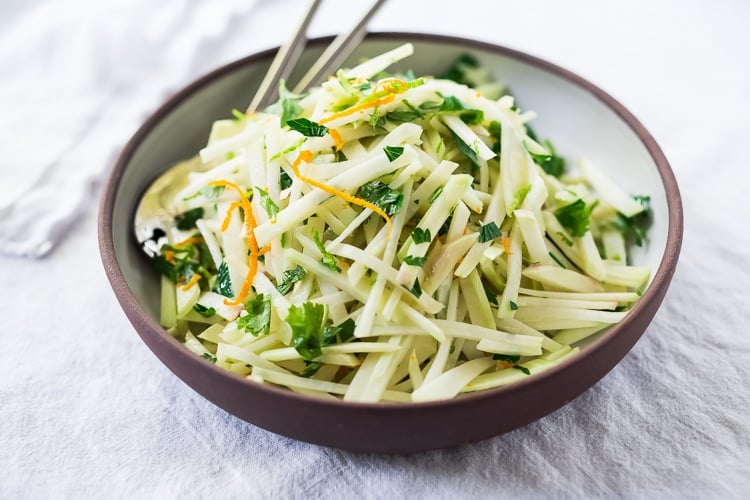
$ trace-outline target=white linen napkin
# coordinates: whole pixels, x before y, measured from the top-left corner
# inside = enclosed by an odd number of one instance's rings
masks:
[[[232,18],[246,15],[257,3],[252,0],[227,0],[218,5],[196,0],[171,0],[160,2],[145,0],[116,0],[105,2],[69,0],[22,4],[0,18],[0,110],[0,206],[0,253],[36,257],[46,255],[66,233],[83,208],[93,206],[93,186],[146,113],[153,110],[166,95],[193,77],[218,63],[210,59]]]

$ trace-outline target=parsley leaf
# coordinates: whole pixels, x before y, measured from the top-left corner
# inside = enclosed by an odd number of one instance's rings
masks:
[[[266,212],[268,216],[272,221],[275,220],[276,216],[279,212],[279,208],[270,197],[269,193],[258,187],[256,189],[260,196],[260,203]]]
[[[386,119],[396,122],[411,122],[424,117],[425,114],[423,110],[412,105],[406,99],[403,102],[405,108],[399,108],[386,114]]]
[[[292,305],[289,309],[286,321],[290,326],[292,331],[292,344],[304,360],[311,361],[322,355],[323,339],[322,333],[327,319],[327,310],[325,305],[309,302],[304,302],[301,306]]]
[[[415,281],[413,287],[409,290],[415,297],[419,298],[422,294],[423,293],[418,279],[415,279]]]
[[[288,173],[282,168],[280,170],[280,189],[284,190],[285,189],[289,188],[292,184],[292,180]]]
[[[200,304],[196,303],[193,308],[194,310],[202,316],[206,318],[210,318],[216,314],[216,312],[215,308],[211,307],[206,307]]]
[[[432,239],[432,237],[429,229],[424,229],[417,227],[412,231],[411,237],[415,244],[430,242]]]
[[[216,279],[212,291],[229,298],[233,298],[234,296],[229,270],[226,262],[222,262],[217,271]]]
[[[301,97],[291,92],[286,88],[285,81],[281,79],[279,86],[279,100],[277,103],[278,110],[280,113],[280,120],[281,126],[286,125],[291,120],[297,117],[302,112],[302,108],[298,102]]]
[[[317,231],[313,229],[312,234],[315,243],[322,256],[320,261],[327,267],[332,270],[340,273],[342,269],[338,266],[336,258],[329,252],[325,248],[321,240]]]
[[[500,230],[497,225],[494,221],[490,221],[490,222],[484,225],[480,226],[479,231],[478,243],[483,243],[488,242],[500,236],[501,234]]]
[[[545,140],[544,143],[550,153],[549,155],[539,154],[531,154],[533,160],[537,164],[548,174],[559,178],[565,171],[565,161],[563,157],[557,155],[554,147],[549,140]]]
[[[496,154],[500,154],[501,150],[502,128],[501,124],[498,121],[494,120],[490,122],[488,127],[488,131],[491,137],[495,140],[491,148]]]
[[[214,364],[217,362],[217,358],[209,353],[206,352],[201,355],[202,358],[207,360]]]
[[[306,273],[305,269],[299,265],[296,265],[293,269],[285,270],[282,275],[282,281],[276,287],[279,292],[283,295],[286,295],[292,288],[295,283],[302,280],[305,277]]]
[[[302,134],[307,137],[324,137],[328,132],[328,128],[306,118],[300,118],[287,121],[286,124],[291,129],[301,133]]]
[[[461,111],[466,109],[465,107],[457,97],[453,96],[446,96],[443,101],[439,109],[440,112],[452,112]]]
[[[568,205],[557,208],[554,213],[559,222],[575,237],[581,237],[588,231],[590,223],[590,216],[597,203],[597,202],[588,205],[579,197],[576,201]]]
[[[632,197],[644,207],[644,211],[637,214],[629,218],[618,212],[613,224],[615,228],[619,230],[626,238],[632,238],[636,245],[640,247],[646,238],[646,230],[650,224],[652,215],[650,205],[650,197],[643,195],[635,195]]]
[[[420,267],[424,265],[427,259],[427,257],[417,257],[409,255],[406,255],[403,260],[407,265],[420,266]]]
[[[496,306],[498,306],[499,305],[496,294],[486,288],[484,290],[487,298],[490,303]]]
[[[495,360],[504,361],[508,363],[516,363],[520,360],[521,356],[519,355],[509,355],[496,353],[492,356],[493,360]]]
[[[198,208],[191,209],[184,212],[175,216],[176,227],[181,230],[188,230],[196,228],[196,221],[204,216],[204,209],[201,207],[196,207]]]
[[[199,193],[208,199],[215,199],[219,197],[224,192],[225,188],[224,186],[208,186],[201,189]]]
[[[387,146],[383,149],[390,162],[393,162],[403,154],[404,148],[402,147],[391,146]]]
[[[462,54],[444,73],[439,76],[440,79],[448,79],[463,84],[468,84],[472,83],[465,79],[465,73],[467,68],[474,68],[478,67],[478,61],[472,56],[468,54]]]
[[[474,165],[479,166],[478,158],[477,153],[474,148],[473,148],[462,140],[456,133],[451,130],[451,134],[457,147],[460,152],[469,158]]]
[[[526,375],[530,375],[530,370],[527,368],[523,366],[519,365],[514,365],[512,368],[519,370],[522,372]]]
[[[363,199],[372,203],[382,210],[390,217],[394,216],[401,208],[403,201],[403,194],[399,191],[391,188],[385,183],[376,180],[366,183],[360,190],[358,196]]]
[[[513,301],[509,301],[509,308],[512,310],[518,310],[518,305]]]
[[[271,295],[259,294],[252,299],[248,300],[245,304],[245,309],[248,313],[247,315],[238,317],[237,323],[238,329],[243,329],[247,332],[257,336],[260,334],[267,334],[270,328],[271,312]]]

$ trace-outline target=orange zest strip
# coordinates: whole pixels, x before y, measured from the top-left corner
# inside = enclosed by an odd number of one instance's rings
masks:
[[[512,253],[510,250],[510,240],[508,236],[504,236],[502,240],[502,244],[504,252],[507,254],[505,255],[511,255]]]
[[[247,198],[244,191],[236,184],[225,180],[217,180],[209,183],[209,186],[222,186],[234,190],[239,195],[240,200],[230,205],[230,214],[237,202],[245,214],[246,242],[249,250],[248,269],[244,282],[239,293],[232,302],[225,298],[224,303],[231,306],[243,303],[248,296],[258,268],[258,262],[259,250],[256,238],[254,232],[257,222],[254,216],[251,203]]]
[[[166,261],[173,265],[176,263],[175,256],[175,252],[171,250],[163,250],[163,254]]]
[[[343,140],[341,136],[337,131],[333,129],[329,129],[329,134],[334,141],[335,149],[336,151],[340,151],[342,149],[343,145]]]
[[[299,171],[299,166],[302,161],[309,163],[312,161],[312,152],[309,150],[302,150],[292,165],[292,169],[295,175],[300,179],[305,182],[345,201],[371,210],[383,218],[388,223],[388,236],[390,237],[393,227],[390,217],[381,209],[369,201],[353,196],[343,191],[316,180],[303,175]]]
[[[173,247],[180,247],[203,243],[204,239],[201,237],[191,237],[179,242],[174,244]]]
[[[333,114],[320,120],[318,123],[322,125],[329,122],[369,108],[373,108],[383,104],[389,103],[395,99],[395,94],[390,94],[382,98],[360,104],[339,112]]]
[[[236,201],[231,203],[228,209],[224,219],[220,228],[221,232],[226,232],[230,224],[233,212],[235,209],[241,206],[241,202]]]
[[[187,291],[199,282],[201,278],[201,275],[196,273],[192,277],[186,284],[181,287],[183,291]]]

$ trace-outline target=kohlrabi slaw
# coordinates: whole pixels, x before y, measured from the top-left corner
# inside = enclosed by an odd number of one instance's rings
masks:
[[[199,158],[213,168],[190,176],[187,185],[172,201],[176,224],[153,263],[162,272],[161,323],[199,357],[251,380],[286,387],[295,392],[359,402],[415,402],[451,398],[463,393],[507,385],[544,371],[577,352],[576,343],[625,318],[649,278],[650,269],[627,264],[630,244],[642,244],[648,216],[648,197],[627,195],[593,163],[582,161],[574,176],[548,141],[540,142],[527,124],[535,114],[518,110],[513,98],[470,56],[463,56],[440,78],[385,72],[394,63],[412,54],[414,48],[409,43],[339,73],[301,97],[281,88],[279,101],[263,112],[217,121]]]

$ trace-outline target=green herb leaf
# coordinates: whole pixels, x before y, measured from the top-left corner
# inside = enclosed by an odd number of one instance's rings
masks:
[[[513,301],[509,301],[509,306],[511,310],[518,310],[518,305]]]
[[[572,240],[566,236],[563,232],[559,231],[556,233],[558,237],[560,237],[568,246],[572,247],[574,244],[573,240]]]
[[[209,353],[203,353],[201,356],[202,358],[207,360],[214,364],[217,362],[217,358]]]
[[[316,245],[322,256],[320,261],[327,267],[332,270],[340,273],[342,269],[338,266],[336,258],[329,252],[325,248],[316,230],[313,230],[312,233],[314,241]]]
[[[198,303],[194,305],[193,309],[202,316],[206,318],[210,318],[216,314],[216,312],[215,308],[211,307],[206,307]]]
[[[261,334],[268,334],[270,328],[271,312],[271,295],[259,294],[245,303],[245,309],[248,314],[238,318],[237,323],[238,329],[243,329],[247,332],[255,336]]]
[[[387,146],[383,149],[390,162],[393,162],[403,154],[404,148],[402,147],[391,146]]]
[[[308,378],[316,374],[323,365],[322,363],[318,362],[309,361],[305,360],[305,367],[299,375],[302,377]]]
[[[649,226],[651,222],[652,216],[650,205],[650,197],[643,195],[633,195],[632,197],[644,207],[644,211],[629,218],[618,212],[613,224],[615,228],[619,230],[625,237],[634,241],[637,246],[641,247],[646,239],[646,230]]]
[[[463,154],[469,158],[474,165],[479,166],[478,158],[477,153],[472,147],[467,144],[456,134],[451,129],[451,134],[456,145],[459,151]]]
[[[304,302],[301,306],[292,305],[289,309],[286,321],[290,326],[292,331],[292,344],[304,360],[311,361],[322,355],[323,340],[322,335],[327,319],[327,310],[325,305],[309,302]]]
[[[578,198],[576,201],[568,205],[557,208],[554,213],[559,222],[575,237],[581,237],[588,231],[590,223],[590,216],[597,203],[597,201],[587,206],[582,199]]]
[[[349,318],[337,326],[324,326],[322,333],[322,347],[336,343],[343,343],[354,336],[355,322],[350,318]]]
[[[440,195],[443,192],[444,186],[439,186],[431,195],[428,201],[429,204],[432,204]]]
[[[502,235],[497,225],[494,221],[490,221],[490,222],[484,225],[480,226],[479,233],[478,242],[483,243],[488,242]]]
[[[382,210],[391,217],[398,213],[403,203],[403,194],[399,191],[391,188],[385,183],[376,180],[369,182],[362,186],[358,194],[359,197],[372,203]]]
[[[260,203],[266,212],[268,216],[272,221],[275,220],[276,216],[279,212],[279,208],[273,201],[270,197],[269,192],[265,191],[258,187],[256,189],[260,196]]]
[[[300,118],[287,121],[286,124],[291,129],[301,133],[302,134],[307,137],[324,137],[328,132],[328,128],[306,118]]]
[[[441,79],[448,79],[461,84],[471,84],[465,78],[465,73],[467,68],[474,68],[478,67],[478,61],[472,56],[468,54],[463,54],[457,58],[457,60],[443,73],[438,77]]]
[[[224,186],[208,186],[200,189],[200,194],[209,200],[218,198],[224,192],[225,188]]]
[[[407,255],[406,257],[405,255],[403,262],[405,262],[407,265],[418,266],[420,267],[424,265],[427,259],[427,257],[417,257],[409,255]]]
[[[550,257],[561,267],[565,269],[567,269],[567,266],[552,252],[548,252]]]
[[[295,283],[301,281],[305,277],[306,273],[305,269],[299,265],[296,265],[293,269],[285,270],[282,275],[282,279],[281,283],[276,286],[277,290],[283,295],[286,295],[292,288]]]
[[[412,231],[411,237],[415,244],[430,242],[432,239],[432,237],[429,229],[424,229],[417,227]]]
[[[497,295],[490,290],[486,288],[484,290],[487,298],[489,302],[493,305],[498,306],[499,304],[497,299]]]
[[[425,113],[422,109],[413,106],[406,100],[403,101],[404,106],[386,114],[386,119],[396,122],[411,122],[424,117]]]
[[[233,298],[234,296],[229,270],[226,262],[222,262],[217,271],[216,279],[212,291],[229,298]]]
[[[235,120],[239,121],[243,121],[247,120],[247,114],[242,112],[237,109],[232,109],[232,111],[231,112]]]
[[[188,210],[183,213],[177,215],[175,218],[176,227],[181,230],[188,230],[196,228],[196,221],[204,216],[204,210],[201,206],[193,209]]]
[[[500,122],[494,120],[490,122],[488,127],[488,131],[491,137],[495,140],[491,148],[496,154],[500,154],[501,150],[502,128]]]
[[[443,101],[439,109],[440,112],[453,112],[465,110],[466,108],[457,97],[453,96],[446,96]]]
[[[519,355],[509,355],[496,353],[492,356],[493,360],[495,360],[504,361],[508,363],[516,363],[520,360],[521,356]]]
[[[285,81],[281,79],[279,86],[279,100],[276,106],[279,113],[281,126],[286,125],[291,120],[297,117],[302,112],[302,108],[298,102],[301,96],[294,94],[287,89],[285,85]]]
[[[282,168],[280,170],[280,189],[284,190],[292,186],[292,179],[286,171]]]
[[[423,293],[418,279],[415,279],[414,285],[413,285],[411,289],[406,288],[416,297],[419,298],[422,294]]]
[[[530,373],[529,369],[523,366],[519,365],[514,365],[512,368],[519,370],[525,374],[528,375],[530,375]]]
[[[484,111],[477,109],[467,109],[467,110],[459,114],[459,118],[465,123],[469,125],[477,124],[481,124],[484,120]]]
[[[547,140],[543,142],[550,152],[550,155],[538,154],[531,154],[533,160],[537,164],[549,175],[560,178],[559,177],[565,173],[565,159],[557,155],[554,147],[550,141]]]

